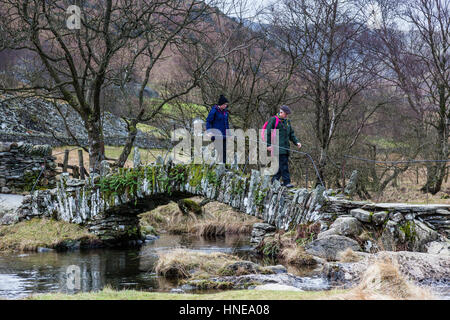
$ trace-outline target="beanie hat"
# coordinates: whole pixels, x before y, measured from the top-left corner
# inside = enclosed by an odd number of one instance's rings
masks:
[[[291,114],[291,111],[289,107],[285,105],[283,105],[279,108],[287,114]]]
[[[218,104],[219,106],[229,102],[224,96],[225,95],[220,95],[218,102]]]

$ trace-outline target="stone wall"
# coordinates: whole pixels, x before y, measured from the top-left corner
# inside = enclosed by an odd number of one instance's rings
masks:
[[[56,187],[56,183],[55,179],[56,173],[56,167],[55,158],[51,156],[52,150],[50,146],[46,145],[33,145],[21,142],[17,143],[4,143],[0,142],[0,187],[1,193],[18,193],[24,191],[31,191],[44,165],[45,168],[35,188],[52,188]]]
[[[24,141],[31,144],[47,144],[53,147],[61,146],[76,145],[76,143],[72,138],[65,136],[58,137],[59,140],[55,139],[51,134],[43,134],[13,133],[0,131],[0,142],[22,142]],[[168,148],[172,142],[164,139],[155,138],[154,136],[148,136],[142,133],[135,139],[134,145],[140,147],[138,148],[153,149]],[[123,135],[118,136],[106,135],[104,138],[105,145],[114,146],[122,146],[126,144],[127,136]],[[88,139],[85,137],[80,137],[76,139],[83,146],[88,146]]]
[[[87,225],[91,231],[105,237],[110,237],[116,231],[123,231],[120,236],[135,231],[133,224],[138,220],[131,218],[146,210],[145,202],[160,195],[170,196],[176,193],[182,193],[186,195],[198,195],[227,204],[241,212],[255,216],[279,229],[286,230],[294,228],[298,225],[316,222],[322,224],[322,230],[335,229],[335,234],[347,236],[346,229],[333,228],[333,224],[341,217],[369,226],[377,227],[386,234],[386,240],[391,236],[401,237],[402,226],[417,227],[448,237],[450,224],[450,205],[429,205],[379,204],[367,202],[350,201],[343,196],[332,196],[334,190],[326,190],[320,186],[313,190],[301,189],[285,189],[277,180],[272,184],[269,176],[261,176],[258,171],[253,170],[251,175],[244,175],[240,172],[228,169],[223,165],[182,165],[164,164],[158,163],[132,170],[140,173],[136,190],[127,187],[116,194],[102,190],[97,186],[101,176],[93,176],[85,181],[69,179],[67,175],[61,175],[56,188],[52,190],[37,191],[32,195],[26,197],[13,220],[18,221],[38,216],[46,216],[74,223]],[[420,231],[408,229],[403,232],[408,236],[408,230],[413,234]],[[106,172],[105,179],[118,173],[113,174]],[[109,221],[105,225],[98,221]],[[97,231],[101,229],[102,235]]]

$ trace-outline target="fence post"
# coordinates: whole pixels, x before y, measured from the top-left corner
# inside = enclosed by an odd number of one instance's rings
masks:
[[[69,155],[69,150],[66,149],[64,152],[63,168],[63,172],[67,172],[68,163]]]
[[[79,168],[78,166],[73,166],[72,173],[73,178],[75,179],[79,179],[80,175]]]
[[[419,182],[419,168],[420,167],[416,166],[416,183],[418,186]]]
[[[83,150],[79,148],[78,153],[79,166],[80,172],[80,178],[83,180],[85,180],[85,171],[83,157]]]

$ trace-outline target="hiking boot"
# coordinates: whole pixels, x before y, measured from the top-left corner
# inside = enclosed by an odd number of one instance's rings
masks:
[[[289,183],[290,184],[283,185],[287,188],[292,188],[295,186],[293,185]]]

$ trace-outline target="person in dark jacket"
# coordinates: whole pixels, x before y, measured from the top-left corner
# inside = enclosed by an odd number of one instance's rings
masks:
[[[228,105],[228,100],[222,95],[220,95],[219,99],[217,104],[212,107],[206,119],[206,129],[215,129],[219,130],[222,134],[221,136],[212,136],[212,142],[216,139],[220,139],[223,143],[222,155],[220,152],[218,157],[219,161],[225,163],[226,161],[226,130],[229,129],[229,121],[228,123],[229,114],[227,109]]]
[[[301,144],[298,140],[291,125],[288,115],[292,113],[288,106],[282,105],[277,115],[279,122],[276,128],[278,131],[277,133],[279,137],[279,168],[277,173],[272,177],[272,183],[275,179],[279,180],[281,177],[283,180],[283,185],[289,188],[294,187],[291,183],[289,169],[289,152],[290,146],[289,141],[292,141],[299,148],[301,148]],[[268,122],[266,129],[266,134],[267,148],[270,152],[275,146],[271,146],[271,139],[272,131],[275,127],[276,121],[275,117],[272,117]]]

